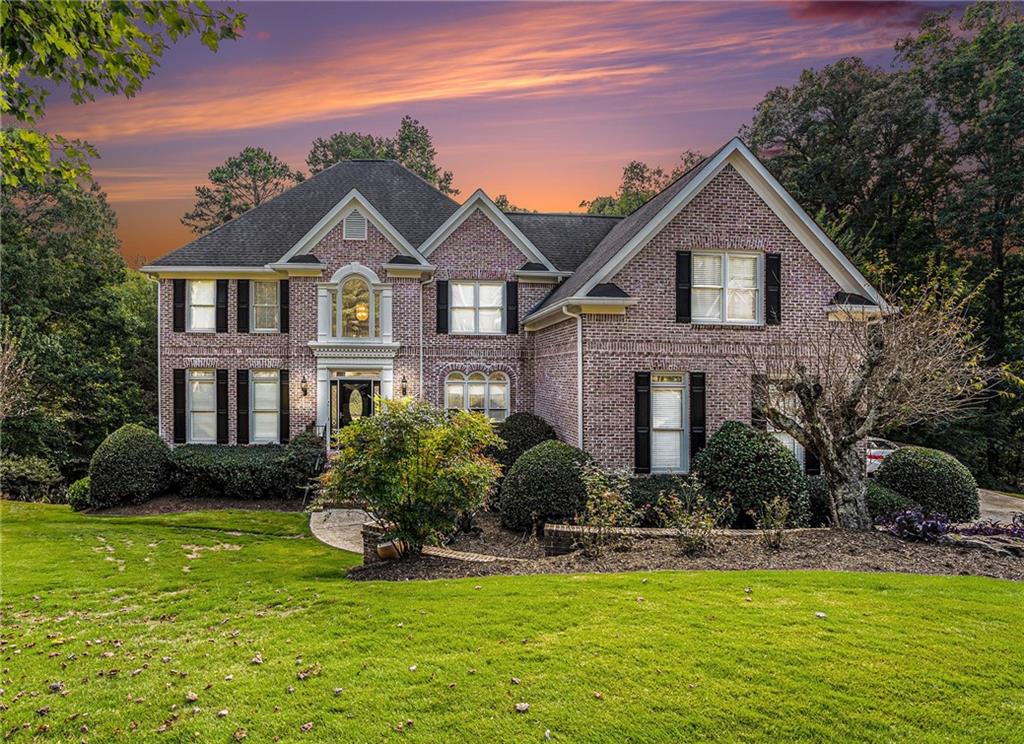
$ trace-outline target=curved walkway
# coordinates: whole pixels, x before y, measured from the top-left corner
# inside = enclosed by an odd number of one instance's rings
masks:
[[[979,489],[981,519],[991,519],[1007,523],[1011,522],[1014,513],[1024,513],[1024,499],[1011,496],[995,491],[984,489]]]

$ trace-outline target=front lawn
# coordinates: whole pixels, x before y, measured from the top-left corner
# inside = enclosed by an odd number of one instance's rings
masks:
[[[343,575],[359,558],[326,547],[309,537],[303,514],[223,512],[144,517],[99,517],[74,514],[65,507],[2,503],[3,673],[3,734],[24,742],[36,734],[55,740],[153,739],[227,742],[243,728],[249,741],[543,741],[547,729],[553,741],[1009,741],[1020,736],[1024,697],[1019,671],[1024,667],[1024,585],[992,579],[814,572],[708,572],[505,577],[405,583],[350,582]]]

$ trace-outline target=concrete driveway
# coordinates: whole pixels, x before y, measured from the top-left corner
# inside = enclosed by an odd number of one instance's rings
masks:
[[[1007,523],[1011,522],[1013,513],[1024,513],[1024,499],[1006,495],[998,492],[985,489],[979,489],[981,513],[981,519],[989,519]]]

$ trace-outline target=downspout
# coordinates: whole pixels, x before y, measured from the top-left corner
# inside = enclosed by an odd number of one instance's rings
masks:
[[[583,445],[584,433],[583,384],[583,360],[582,337],[582,313],[574,313],[568,310],[567,306],[562,306],[561,310],[565,315],[576,319],[577,323],[577,444],[578,449],[584,449]]]

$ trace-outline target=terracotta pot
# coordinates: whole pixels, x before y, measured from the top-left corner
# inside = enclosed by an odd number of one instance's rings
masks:
[[[383,560],[395,560],[401,557],[403,550],[403,546],[401,541],[395,541],[389,540],[377,543],[377,556]]]

